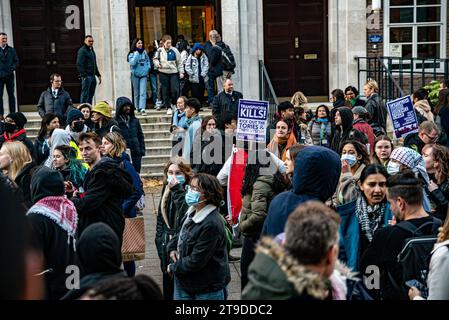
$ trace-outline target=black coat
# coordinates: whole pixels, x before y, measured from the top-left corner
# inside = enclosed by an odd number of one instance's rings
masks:
[[[32,203],[31,194],[31,176],[32,178],[31,172],[35,165],[34,163],[29,163],[20,171],[15,180],[15,182],[19,187],[22,191],[24,198],[25,204],[29,206],[30,207]]]
[[[221,130],[225,130],[225,126],[224,122],[226,114],[232,113],[237,118],[238,113],[239,99],[243,99],[243,94],[237,91],[233,91],[231,95],[227,94],[223,91],[213,98],[213,107],[212,112],[213,116],[217,119],[217,128]]]
[[[4,51],[0,47],[0,78],[7,78],[13,75],[13,73],[17,68],[19,64],[19,61],[16,50],[14,48],[7,45]]]
[[[116,106],[117,110],[115,118],[116,121],[126,142],[127,147],[131,150],[132,157],[141,157],[145,156],[145,140],[141,125],[139,120],[135,116],[135,109],[130,99],[125,97],[121,97],[117,99]],[[131,112],[128,119],[123,115],[123,108],[126,104],[131,106]]]
[[[48,144],[45,143],[45,139],[36,138],[35,143],[34,141],[34,146],[36,157],[36,163],[39,165],[41,165],[48,157],[50,153],[50,149],[48,145]]]
[[[166,223],[163,215],[161,206],[164,195],[167,191],[167,187],[165,184],[161,194],[161,202],[159,203],[157,219],[156,233],[155,242],[160,260],[161,264],[161,269],[163,273],[167,273],[167,266],[170,262],[169,253],[167,247],[171,238],[178,234],[182,225],[183,218],[189,207],[185,201],[186,190],[178,184],[172,188],[166,196],[166,201],[164,200],[165,207],[164,210],[168,225]]]
[[[95,125],[93,130],[98,136],[102,138],[103,137],[107,134],[111,132],[117,132],[121,134],[122,134],[121,129],[120,131],[119,125],[115,119],[111,119],[106,125],[100,128],[99,128],[97,124]]]
[[[222,62],[222,42],[217,42],[216,45],[212,45],[211,41],[207,41],[204,45],[204,52],[205,52],[209,62],[209,65],[208,76],[214,79],[222,75],[223,74],[224,66]]]
[[[49,113],[55,114],[59,116],[60,120],[63,124],[61,127],[65,124],[67,112],[73,107],[73,103],[69,93],[61,87],[58,91],[56,99],[53,95],[51,87],[42,92],[37,105],[37,110],[41,117]]]
[[[85,45],[84,45],[78,50],[77,55],[76,64],[78,72],[81,77],[92,76],[97,75],[99,78],[101,75],[98,69],[95,51]]]
[[[23,133],[14,139],[14,141],[19,141],[23,143],[28,149],[34,161],[36,159],[36,155],[35,148],[31,140],[27,138],[26,132]],[[0,149],[6,140],[3,134],[0,137]]]
[[[107,158],[102,158],[102,160],[87,173],[83,187],[85,191],[82,197],[71,198],[77,209],[79,216],[78,234],[81,235],[84,230],[90,225],[96,222],[103,222],[110,226],[116,233],[121,242],[122,240],[125,221],[122,206],[123,200],[132,195],[134,189],[131,178],[127,172],[119,167],[115,160]]]
[[[224,289],[226,285],[230,282],[230,271],[228,261],[228,257],[224,221],[216,207],[206,218],[197,224],[192,220],[186,222],[178,237],[176,237],[168,244],[169,251],[176,250],[179,241],[182,240],[178,253],[178,259],[175,263],[171,265],[171,270],[174,274],[184,290],[191,294],[195,294],[212,292]]]
[[[368,99],[365,106],[366,110],[370,113],[370,119],[368,123],[372,126],[375,135],[378,136],[381,134],[386,132],[386,126],[387,114],[388,112],[384,102],[383,101],[381,96],[377,93],[373,93]]]

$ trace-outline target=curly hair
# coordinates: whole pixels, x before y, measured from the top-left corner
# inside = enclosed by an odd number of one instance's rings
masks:
[[[361,164],[369,165],[370,163],[370,157],[365,146],[360,142],[355,140],[346,140],[341,144],[340,153],[341,155],[344,147],[345,146],[349,144],[352,144],[356,150],[357,154],[357,155],[362,157],[360,161]]]
[[[444,182],[449,180],[449,151],[446,147],[439,145],[432,145],[432,154],[434,161],[439,163],[440,167],[437,171],[437,184],[441,185]]]

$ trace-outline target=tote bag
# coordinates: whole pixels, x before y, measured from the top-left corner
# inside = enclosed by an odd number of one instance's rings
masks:
[[[143,260],[145,257],[145,240],[144,217],[142,216],[138,216],[134,218],[125,218],[125,226],[123,235],[122,252],[122,261],[130,261]]]

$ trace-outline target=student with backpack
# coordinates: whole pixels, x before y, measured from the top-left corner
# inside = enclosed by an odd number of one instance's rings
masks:
[[[441,225],[441,220],[428,215],[423,207],[423,196],[422,187],[412,171],[406,171],[390,177],[387,181],[388,199],[395,219],[391,222],[392,225],[383,227],[376,232],[372,241],[362,257],[360,271],[365,277],[365,283],[369,289],[373,289],[372,296],[384,300],[407,300],[408,286],[421,284],[424,289],[428,272],[428,265],[432,249],[437,239],[438,229]],[[381,278],[376,280],[376,274]],[[380,285],[376,289],[376,283]]]

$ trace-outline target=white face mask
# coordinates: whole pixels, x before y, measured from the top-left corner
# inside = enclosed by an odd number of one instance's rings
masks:
[[[342,161],[346,161],[350,167],[354,166],[357,162],[356,156],[355,155],[347,154],[343,154],[341,158]]]
[[[387,166],[387,170],[388,174],[393,175],[394,175],[400,172],[401,163],[392,162],[390,161]]]

